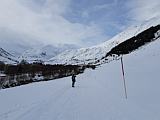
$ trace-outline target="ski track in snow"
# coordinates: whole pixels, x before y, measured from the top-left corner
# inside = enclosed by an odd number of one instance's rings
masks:
[[[111,63],[103,65],[95,70],[88,70],[83,74],[77,76],[76,78],[77,80],[75,88],[71,88],[71,77],[64,78],[57,80],[50,81],[30,84],[23,86],[2,90],[0,92],[0,120],[160,120],[160,107],[159,103],[160,99],[159,95],[160,93],[159,84],[160,86],[159,77],[159,73],[160,69],[159,60],[160,56],[159,49],[160,44],[159,40],[152,43],[129,55],[124,56],[124,64],[126,80],[128,95],[127,101],[124,96],[124,92],[121,72],[120,61],[112,61]]]

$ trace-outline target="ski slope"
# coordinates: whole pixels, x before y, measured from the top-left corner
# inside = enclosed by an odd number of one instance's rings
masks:
[[[159,120],[160,118],[160,73],[159,75],[160,67],[159,61],[160,57],[160,38],[144,47],[128,55],[124,56],[124,64],[126,80],[128,96],[127,101],[124,96],[124,91],[121,70],[120,61],[113,61],[107,64],[103,65],[95,70],[88,70],[83,74],[77,76],[76,88],[71,88],[71,77],[46,82],[42,82],[30,84],[14,88],[5,89],[0,91],[0,120]]]

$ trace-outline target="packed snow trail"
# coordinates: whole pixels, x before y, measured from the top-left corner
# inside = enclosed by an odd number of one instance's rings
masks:
[[[5,89],[0,91],[0,120],[160,120],[160,80],[159,82],[160,74],[159,75],[160,67],[159,61],[160,57],[160,41],[158,40],[154,42],[139,50],[124,57],[124,64],[128,96],[128,98],[126,101],[124,94],[123,84],[120,61],[114,61],[108,64],[103,65],[95,70],[88,70],[83,74],[77,76],[76,79],[77,81],[74,88],[71,87],[71,77],[46,82],[42,82],[30,84],[14,88]]]

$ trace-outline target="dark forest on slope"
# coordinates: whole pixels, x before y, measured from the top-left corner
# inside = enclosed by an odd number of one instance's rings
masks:
[[[45,81],[51,80],[64,77],[70,76],[73,74],[77,75],[83,73],[86,68],[95,68],[95,66],[91,65],[52,65],[36,64],[38,63],[32,64],[26,64],[10,65],[2,64],[1,62],[0,67],[0,72],[4,74],[2,75],[1,73],[0,80],[0,89],[8,88],[13,87],[30,83],[34,82]]]
[[[111,49],[111,51],[107,53],[105,57],[111,56],[114,55],[118,55],[118,56],[131,53],[133,51],[144,45],[157,39],[157,37],[160,37],[159,35],[155,36],[155,35],[158,31],[159,29],[160,31],[160,25],[155,26],[153,28],[153,26],[146,30],[131,38],[121,43],[115,47]]]

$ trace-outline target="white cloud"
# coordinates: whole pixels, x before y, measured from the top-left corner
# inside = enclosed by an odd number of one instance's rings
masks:
[[[108,8],[108,10],[112,8],[114,6],[116,6],[117,2],[118,1],[113,1],[110,3],[99,5],[94,6],[94,9],[95,11],[103,9],[107,10]]]
[[[21,0],[1,0],[0,3],[0,29],[5,28],[10,29],[13,31],[27,35],[40,41],[47,44],[62,43],[81,44],[81,41],[87,38],[92,38],[96,36],[97,37],[102,35],[101,30],[97,25],[93,24],[85,25],[78,23],[72,23],[66,20],[63,16],[67,10],[69,6],[70,2],[70,0],[43,0],[42,4],[37,5],[38,0],[27,0],[29,1]],[[29,41],[27,42],[31,42],[33,41]]]
[[[125,28],[125,24],[121,24],[116,16],[123,14],[125,16],[127,12],[128,18],[135,21],[144,21],[156,16],[160,15],[160,0],[130,0],[125,4],[120,4],[118,0],[115,0],[110,3],[106,4],[91,6],[83,10],[81,15],[82,15],[83,20],[88,19],[87,25],[82,23],[81,21],[78,23],[75,22],[73,23],[63,17],[66,11],[70,10],[70,6],[71,0],[0,0],[0,30],[3,30],[5,27],[9,31],[14,31],[15,35],[21,34],[22,35],[29,36],[27,37],[23,37],[23,41],[26,38],[26,41],[31,42],[35,39],[46,44],[65,43],[78,44],[83,45],[87,45],[96,44],[101,41],[101,42],[106,38],[107,32],[105,36],[104,33],[109,25],[116,29],[120,30]],[[103,20],[98,20],[96,17],[97,15],[90,16],[94,13],[100,13],[96,11],[105,12],[104,18],[99,18]],[[115,8],[119,5],[123,5],[128,8],[128,11],[119,11],[117,7],[116,11]],[[27,38],[32,38],[32,40],[28,40]],[[102,25],[105,23],[105,26]],[[103,24],[100,23],[103,22]]]
[[[148,20],[154,17],[160,16],[160,0],[131,0],[127,2],[127,7],[129,7],[131,9],[128,14],[130,18],[134,20],[142,22],[140,21],[143,21]]]

